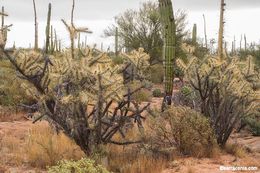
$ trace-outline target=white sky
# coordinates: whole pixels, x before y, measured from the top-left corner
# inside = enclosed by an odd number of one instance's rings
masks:
[[[88,44],[93,45],[95,42],[99,47],[103,42],[105,49],[109,46],[113,49],[113,38],[102,38],[103,30],[113,23],[114,16],[125,11],[127,8],[138,8],[143,0],[133,0],[129,1],[117,0],[104,1],[98,0],[93,1],[87,0],[76,0],[75,23],[80,26],[88,26],[93,32],[93,34],[88,35]],[[235,34],[237,42],[236,44],[238,47],[241,33],[247,35],[248,42],[255,42],[259,43],[260,37],[260,22],[257,21],[260,19],[260,0],[227,0],[226,22],[225,33],[225,38],[230,44],[233,39]],[[0,0],[0,6],[4,5],[10,16],[6,20],[7,24],[11,23],[14,25],[11,29],[8,39],[8,46],[12,46],[15,40],[17,47],[27,47],[34,42],[34,20],[33,15],[32,0]],[[203,39],[203,19],[202,15],[205,14],[207,22],[207,27],[208,39],[217,38],[219,14],[218,9],[219,0],[174,0],[174,9],[182,9],[187,11],[188,15],[188,29],[191,29],[194,23],[196,23],[198,27],[198,35]],[[68,35],[60,19],[65,17],[65,20],[69,20],[71,4],[71,0],[36,0],[39,19],[39,33],[40,45],[41,47],[44,39],[45,31],[47,8],[48,1],[53,3],[53,16],[52,25],[56,28],[58,36],[61,39],[64,47],[68,45]],[[207,2],[205,4],[201,2]]]

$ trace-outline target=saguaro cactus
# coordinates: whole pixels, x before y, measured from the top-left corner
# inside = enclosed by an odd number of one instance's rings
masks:
[[[206,20],[205,16],[203,13],[204,27],[204,32],[205,42],[206,50],[208,48],[207,37],[207,33]]]
[[[220,15],[219,33],[217,34],[219,34],[218,39],[218,55],[222,60],[223,56],[223,46],[224,30],[224,15],[225,7],[226,3],[225,5],[225,0],[221,0]]]
[[[37,16],[37,12],[36,7],[35,0],[33,0],[34,15],[34,21],[35,19],[34,23],[35,22],[34,26],[35,24],[35,36],[34,49],[37,50],[38,50],[38,27]]]
[[[244,36],[244,41],[245,47],[245,51],[247,51],[247,39],[245,33]]]
[[[192,38],[192,44],[195,45],[197,44],[197,25],[195,24],[193,25]]]
[[[2,22],[1,20],[2,24],[1,22],[1,28],[3,29],[4,28],[5,18],[5,13],[4,6],[2,6]]]
[[[115,37],[115,54],[117,57],[119,52],[118,49],[118,29],[116,26]]]
[[[165,88],[165,96],[163,105],[171,105],[171,101],[173,88],[173,81],[174,75],[173,77],[174,71],[174,61],[176,54],[176,28],[172,4],[171,0],[159,0],[159,6],[161,17],[161,22],[163,26],[164,46],[163,50],[164,64],[165,76],[164,80]]]
[[[49,3],[48,10],[47,22],[46,29],[46,38],[45,49],[45,53],[48,53],[49,52],[50,40],[50,27],[51,13],[51,3]]]

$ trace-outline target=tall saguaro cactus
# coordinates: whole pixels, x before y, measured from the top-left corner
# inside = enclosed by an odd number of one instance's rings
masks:
[[[218,39],[218,55],[220,58],[221,60],[223,57],[223,46],[224,30],[224,18],[225,4],[226,6],[225,0],[221,0],[220,15],[219,33],[217,34],[219,34]]]
[[[195,45],[196,45],[197,41],[197,25],[195,24],[193,25],[192,36],[192,44]]]
[[[48,53],[49,52],[50,42],[50,31],[51,27],[50,29],[51,25],[50,27],[51,13],[51,3],[49,3],[48,8],[47,24],[46,27],[46,38],[45,49],[45,53]]]
[[[171,105],[171,101],[173,88],[173,83],[174,75],[173,77],[174,71],[174,61],[176,54],[176,28],[172,4],[171,0],[159,0],[159,6],[161,17],[161,22],[163,27],[164,43],[163,53],[164,61],[165,79],[164,77],[165,89],[165,96],[163,105]]]
[[[246,34],[244,34],[244,41],[245,47],[245,51],[247,51],[247,41]]]
[[[1,26],[2,30],[4,28],[5,18],[5,14],[4,16],[5,13],[4,6],[2,6],[2,17]]]
[[[115,37],[115,54],[117,57],[119,52],[118,49],[118,36],[119,38],[118,33],[118,29],[116,26]]]
[[[204,30],[205,44],[207,50],[208,48],[207,37],[207,33],[206,20],[205,16],[203,13],[204,26]]]
[[[34,21],[35,19],[34,23],[35,22],[34,26],[35,24],[35,36],[34,49],[37,50],[38,50],[38,29],[37,14],[36,5],[35,0],[33,0],[34,15]]]

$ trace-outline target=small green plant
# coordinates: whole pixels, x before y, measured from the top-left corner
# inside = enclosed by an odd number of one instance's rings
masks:
[[[153,92],[153,96],[156,97],[162,97],[163,95],[163,94],[160,89],[155,89]]]
[[[124,59],[123,58],[119,56],[116,56],[112,58],[113,64],[118,65],[119,65],[124,63]]]
[[[251,131],[254,136],[260,136],[260,121],[257,120],[257,119],[250,117],[249,117],[245,119],[245,123],[248,125],[249,125]]]
[[[164,70],[163,65],[159,64],[155,64],[157,65],[154,65],[150,67],[151,69],[151,82],[157,84],[161,84],[163,83],[164,75]]]
[[[48,173],[110,173],[105,168],[100,165],[97,165],[95,162],[95,161],[85,158],[80,159],[82,160],[76,161],[70,161],[64,160],[59,162],[58,165],[54,166],[48,168]]]
[[[193,91],[190,87],[186,86],[185,86],[181,88],[181,93],[186,96],[190,95]]]

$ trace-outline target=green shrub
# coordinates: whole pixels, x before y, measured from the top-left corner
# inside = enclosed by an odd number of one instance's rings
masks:
[[[147,102],[151,100],[152,95],[151,91],[150,91],[146,88],[142,88],[142,89],[135,93],[133,95],[132,99],[139,103],[143,102]],[[136,81],[134,81],[129,84],[130,86],[131,91],[133,91],[137,89],[138,88],[143,85],[143,83]]]
[[[182,94],[186,96],[190,95],[193,91],[190,87],[186,86],[185,86],[180,89],[182,90],[180,90]]]
[[[156,97],[162,97],[163,95],[163,94],[160,89],[155,89],[153,92],[153,96]]]
[[[199,105],[196,92],[192,90],[193,89],[188,86],[183,86],[179,91],[174,94],[173,99],[174,104],[180,106],[178,105],[182,106],[186,106],[194,109],[197,109],[198,105]]]
[[[57,166],[53,166],[48,168],[48,173],[110,173],[105,168],[100,165],[97,165],[95,162],[95,161],[88,159],[84,158],[78,161],[70,161],[64,160],[60,162],[59,162]]]
[[[124,59],[123,58],[119,56],[116,56],[112,58],[113,64],[118,65],[119,65],[124,63]]]
[[[246,124],[249,125],[251,131],[253,135],[258,136],[260,136],[260,121],[257,120],[257,119],[249,117],[250,118],[246,118],[245,121]]]
[[[175,147],[180,154],[189,155],[197,157],[208,157],[212,155],[217,146],[215,137],[209,121],[206,117],[202,115],[198,112],[187,107],[177,106],[179,107],[173,107],[168,110],[162,114],[154,114],[158,115],[151,119],[151,123],[149,123],[150,129],[147,133],[147,137],[148,137],[146,141],[148,146],[154,151],[159,149],[164,150],[169,150]]]
[[[151,66],[151,80],[153,83],[160,84],[163,82],[164,78],[164,70],[163,65],[159,64],[158,64]]]
[[[146,89],[141,89],[141,90],[137,92],[133,95],[133,99],[137,102],[139,103],[143,102],[147,102],[151,101],[151,97],[152,95],[150,91]]]
[[[13,106],[23,103],[28,104],[26,103],[31,103],[34,101],[24,92],[24,88],[22,87],[21,86],[21,79],[20,79],[16,77],[16,72],[13,68],[9,61],[5,60],[1,60],[0,63],[0,82],[1,80],[0,87],[0,105],[7,106]]]

